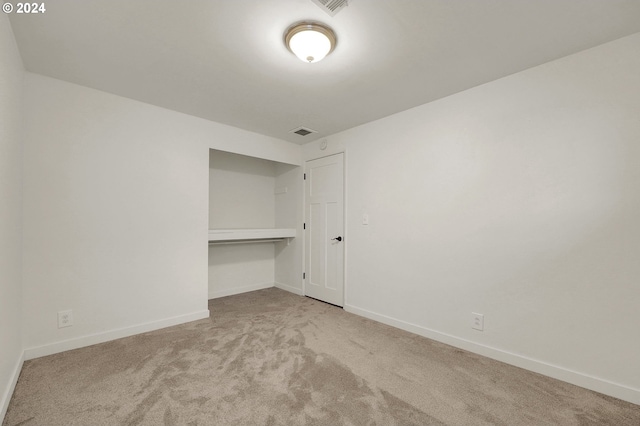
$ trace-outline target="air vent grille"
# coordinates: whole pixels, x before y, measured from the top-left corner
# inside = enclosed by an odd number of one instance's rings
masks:
[[[300,129],[296,131],[293,133],[303,136],[304,136],[313,133],[305,129]]]
[[[339,11],[348,5],[348,0],[310,0],[317,5],[327,13],[331,16],[335,16]]]
[[[291,130],[290,133],[294,133],[299,135],[302,136],[306,136],[313,133],[316,133],[316,131],[308,128],[302,127],[298,127],[298,128]]]

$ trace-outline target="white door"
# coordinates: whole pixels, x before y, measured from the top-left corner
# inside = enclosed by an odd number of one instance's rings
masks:
[[[306,210],[305,217],[306,234],[305,267],[305,295],[342,307],[344,303],[344,212],[343,208],[344,172],[343,153],[306,162],[305,197]]]

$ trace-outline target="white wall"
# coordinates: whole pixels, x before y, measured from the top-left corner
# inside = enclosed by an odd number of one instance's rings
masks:
[[[303,231],[304,213],[303,194],[304,190],[303,177],[303,167],[296,167],[285,164],[276,164],[276,199],[275,224],[276,228],[295,228],[297,232],[296,238],[281,242],[275,243],[275,286],[282,289],[298,294],[303,294],[302,288],[303,256]]]
[[[0,213],[0,424],[4,417],[22,362],[22,329],[21,306],[22,294],[21,290],[22,272],[22,152],[22,105],[24,70],[7,15],[1,14],[0,19],[0,197],[1,202]]]
[[[24,181],[24,308],[26,357],[34,357],[207,316],[207,256],[209,148],[219,149],[296,164],[300,161],[300,146],[42,76],[27,73]],[[65,309],[73,309],[75,326],[57,329],[56,312]]]
[[[274,162],[267,160],[215,150],[210,150],[209,169],[209,225],[210,229],[249,228],[273,228],[275,224],[275,199],[274,195],[276,166]]]
[[[318,142],[304,146],[305,159],[347,149],[347,240],[346,309],[465,348],[640,403],[640,343],[637,318],[640,298],[640,33],[329,137],[329,151],[318,151]],[[471,311],[485,314],[485,332],[470,329]],[[364,212],[370,216],[370,226],[360,224]]]

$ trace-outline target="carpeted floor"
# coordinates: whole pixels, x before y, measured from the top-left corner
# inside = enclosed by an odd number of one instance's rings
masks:
[[[339,308],[273,288],[209,301],[212,318],[25,362],[23,369],[3,425],[82,425],[535,425],[640,425],[640,407],[457,349],[347,313]]]

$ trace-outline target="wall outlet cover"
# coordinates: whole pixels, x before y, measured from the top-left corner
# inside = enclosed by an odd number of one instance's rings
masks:
[[[72,310],[65,310],[63,311],[59,311],[58,314],[58,328],[62,328],[72,326],[73,324],[73,314]]]
[[[483,331],[484,327],[484,314],[474,313],[472,311],[472,316],[471,321],[472,319],[471,327],[476,330]]]

